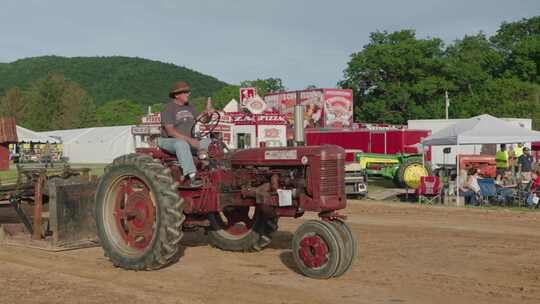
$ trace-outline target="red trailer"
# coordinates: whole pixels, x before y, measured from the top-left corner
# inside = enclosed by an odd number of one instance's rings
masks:
[[[366,129],[306,129],[306,143],[309,145],[334,144],[341,146],[347,151],[347,161],[354,161],[354,152],[359,152],[385,154],[410,154],[421,153],[418,146],[422,138],[428,137],[431,131],[423,130],[395,129],[378,129],[374,130]],[[429,149],[426,154],[426,160],[430,159]]]

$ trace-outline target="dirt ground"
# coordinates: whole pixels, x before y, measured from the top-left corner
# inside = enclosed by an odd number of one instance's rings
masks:
[[[270,303],[532,303],[540,303],[540,212],[525,212],[502,210],[485,210],[423,206],[399,203],[380,203],[372,201],[351,201],[345,213],[349,217],[348,221],[359,240],[359,258],[348,273],[340,278],[328,280],[312,280],[297,273],[289,246],[294,231],[307,217],[297,220],[285,219],[280,221],[280,229],[269,249],[259,253],[239,253],[223,252],[208,246],[202,234],[187,234],[184,241],[185,249],[184,255],[178,263],[159,271],[149,272],[135,272],[114,268],[103,256],[101,248],[94,248],[54,253],[34,249],[6,246],[0,247],[0,303]]]

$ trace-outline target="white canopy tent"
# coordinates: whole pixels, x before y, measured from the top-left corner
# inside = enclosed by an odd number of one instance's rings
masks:
[[[540,132],[528,130],[487,114],[483,114],[457,123],[437,132],[426,138],[421,143],[425,146],[437,146],[456,145],[459,152],[459,145],[488,144],[505,144],[529,142],[536,141],[540,141]],[[456,193],[459,197],[460,174],[459,161],[457,161]]]
[[[134,153],[135,149],[134,138],[131,133],[132,126],[116,126],[112,127],[101,127],[80,129],[62,130],[44,132],[40,133],[44,135],[58,137],[62,139],[63,149],[63,155],[69,158],[69,161],[73,163],[111,163],[117,157],[125,154]]]
[[[16,126],[16,130],[18,139],[18,142],[37,143],[57,143],[61,142],[59,140],[40,133],[30,130],[20,126]]]

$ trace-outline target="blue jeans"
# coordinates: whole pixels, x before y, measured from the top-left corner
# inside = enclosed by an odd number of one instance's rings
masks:
[[[497,191],[498,195],[499,195],[503,198],[504,202],[504,203],[508,204],[514,195],[514,189],[508,188],[498,188]]]
[[[460,191],[460,195],[464,197],[465,199],[465,205],[474,205],[474,206],[478,205],[478,203],[475,192],[471,190],[468,190],[464,191]]]
[[[158,138],[158,146],[163,149],[171,153],[176,154],[177,158],[185,176],[197,172],[193,159],[192,150],[193,152],[197,151],[191,147],[185,140],[173,138]],[[209,138],[204,138],[200,140],[200,148],[203,149],[208,150],[208,147],[211,141]]]

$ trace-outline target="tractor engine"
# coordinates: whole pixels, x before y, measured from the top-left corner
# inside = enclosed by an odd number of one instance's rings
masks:
[[[221,191],[225,197],[234,193],[240,193],[243,198],[254,198],[257,205],[261,204],[273,206],[280,208],[287,207],[289,211],[293,209],[300,214],[306,211],[315,211],[320,212],[331,211],[345,208],[346,204],[344,185],[345,172],[344,168],[345,152],[341,147],[330,145],[307,147],[247,149],[233,153],[228,159],[231,169],[226,177],[222,178]]]

